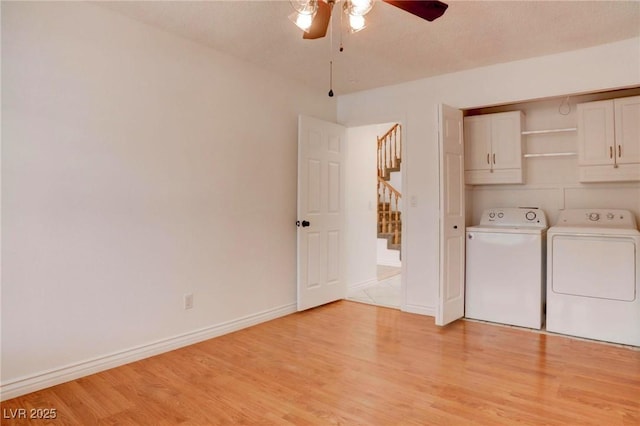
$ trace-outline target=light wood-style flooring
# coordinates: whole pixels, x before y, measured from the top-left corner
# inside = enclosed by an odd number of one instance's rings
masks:
[[[640,350],[476,322],[460,321],[441,329],[435,326],[432,318],[354,302],[341,301],[270,322],[4,402],[1,407],[4,416],[17,408],[56,408],[56,421],[33,420],[32,424],[79,425],[217,425],[251,424],[268,425],[581,425],[640,425]],[[2,425],[27,424],[2,418]]]

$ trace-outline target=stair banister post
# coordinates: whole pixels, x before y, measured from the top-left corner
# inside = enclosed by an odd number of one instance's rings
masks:
[[[387,233],[388,232],[388,228],[387,215],[388,209],[387,207],[388,205],[386,201],[387,199],[387,190],[386,186],[383,186],[383,232]]]
[[[399,138],[399,158],[401,162],[402,160],[402,133],[401,128],[398,124],[399,133],[400,131]]]
[[[395,198],[395,219],[394,224],[395,222],[394,237],[394,244],[399,244],[399,228],[400,224],[399,219],[399,205],[398,198],[399,200],[398,194],[394,194]]]
[[[393,131],[389,136],[389,143],[390,147],[389,152],[390,150],[391,167],[394,168],[396,167],[395,160],[394,144],[393,141],[392,136],[393,138]]]
[[[382,176],[381,171],[382,167],[381,162],[381,140],[378,136],[377,139],[377,175],[381,177]]]
[[[394,168],[397,167],[397,125],[394,126],[393,137],[393,166]]]
[[[388,170],[391,166],[390,143],[389,145],[389,142],[388,137],[385,137],[385,154],[386,158],[385,167],[385,178],[386,178],[388,171]]]

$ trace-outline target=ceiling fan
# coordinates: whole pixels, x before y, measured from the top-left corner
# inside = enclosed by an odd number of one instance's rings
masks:
[[[300,28],[304,31],[303,39],[318,39],[326,35],[334,5],[341,0],[289,0],[295,11],[289,18]],[[435,0],[382,0],[382,1],[428,21],[432,21],[442,16],[449,6],[445,3]],[[357,32],[365,27],[365,15],[370,12],[374,4],[374,0],[343,0],[343,11],[349,18],[350,32]]]

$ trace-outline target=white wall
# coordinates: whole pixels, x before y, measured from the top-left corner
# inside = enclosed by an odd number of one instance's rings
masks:
[[[403,225],[404,229],[403,275],[405,287],[403,309],[415,312],[434,315],[437,302],[439,273],[438,236],[439,184],[437,124],[437,104],[445,103],[462,109],[613,88],[640,85],[640,39],[636,38],[576,51],[485,67],[338,97],[338,121],[344,125],[355,126],[381,122],[395,121],[400,116],[404,126],[405,155],[403,165],[406,169],[403,184],[404,192],[409,203],[405,204]]]
[[[206,48],[83,2],[2,2],[2,398],[6,398],[99,369],[293,311],[296,298],[296,238],[297,118],[300,113],[335,122],[335,102],[320,93]],[[194,293],[194,309],[183,310],[183,294]]]
[[[396,267],[401,267],[402,265],[399,250],[393,250],[388,248],[389,243],[387,239],[383,238],[377,238],[377,257],[376,261],[377,265],[389,266]]]

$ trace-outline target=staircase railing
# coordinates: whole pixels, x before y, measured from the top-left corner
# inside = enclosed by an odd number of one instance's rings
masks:
[[[398,191],[381,177],[378,176],[378,217],[379,232],[385,234],[392,234],[392,244],[400,244],[400,209],[399,202],[402,196],[400,192]]]
[[[382,177],[388,180],[389,176],[388,171],[391,169],[398,169],[400,165],[402,148],[402,138],[401,125],[398,123],[393,126],[382,136],[377,138],[378,148],[377,147],[378,159],[378,176]]]

